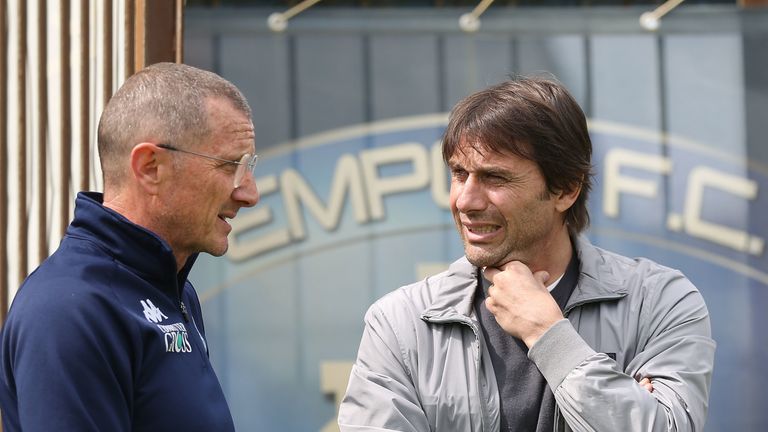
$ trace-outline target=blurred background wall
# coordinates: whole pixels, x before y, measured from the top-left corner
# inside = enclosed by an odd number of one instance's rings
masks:
[[[429,2],[385,8],[315,6],[290,19],[284,32],[270,30],[268,17],[289,7],[216,7],[187,7],[184,61],[220,73],[241,87],[253,105],[258,151],[263,156],[258,169],[262,200],[258,207],[242,212],[226,260],[201,259],[193,274],[203,299],[214,360],[241,430],[329,431],[362,330],[362,318],[367,307],[379,296],[446,266],[463,254],[447,206],[447,181],[437,147],[450,107],[467,94],[515,74],[548,73],[566,83],[589,117],[595,148],[596,185],[591,198],[592,227],[587,235],[597,244],[631,256],[647,256],[684,271],[703,292],[711,311],[718,347],[708,430],[765,430],[768,426],[766,383],[759,369],[768,359],[760,334],[766,327],[768,277],[765,250],[768,175],[767,116],[768,16],[765,10],[714,3],[683,5],[665,16],[656,32],[643,29],[638,18],[656,5],[536,3],[525,5],[494,4],[481,15],[478,31],[463,32],[458,19],[480,2],[440,8]]]

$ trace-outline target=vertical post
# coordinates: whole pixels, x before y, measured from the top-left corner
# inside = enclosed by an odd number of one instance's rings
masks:
[[[134,51],[133,56],[134,67],[136,71],[143,69],[145,66],[145,30],[146,26],[145,22],[146,10],[146,0],[135,0],[134,14],[135,18],[133,23],[134,27],[133,38]]]
[[[182,44],[181,35],[182,12],[183,4],[180,0],[159,2],[155,1],[138,0],[138,3],[143,3],[142,11],[137,6],[137,13],[141,12],[144,15],[137,15],[137,45],[141,44],[143,48],[140,53],[142,57],[136,59],[137,65],[141,61],[142,67],[161,62],[175,62],[181,60],[181,48]],[[139,40],[140,33],[144,34],[143,38]]]
[[[134,34],[133,40],[134,46],[134,66],[136,71],[140,70],[149,65],[160,62],[175,62],[179,63],[183,61],[183,18],[184,0],[162,1],[133,0],[135,18],[133,22]]]
[[[80,90],[80,137],[79,141],[80,147],[80,164],[81,168],[80,185],[80,190],[86,190],[90,189],[90,115],[89,109],[90,105],[90,63],[89,59],[90,29],[89,15],[90,7],[89,0],[80,0],[80,75],[81,79]]]
[[[8,169],[8,164],[7,109],[8,87],[7,83],[8,73],[8,34],[7,11],[8,3],[4,1],[0,3],[0,323],[4,321],[8,305],[8,228],[8,184],[6,176]]]
[[[45,29],[47,28],[47,7],[46,0],[38,0],[38,11],[36,31],[38,35],[38,42],[37,57],[38,61],[37,82],[38,91],[37,110],[38,114],[37,129],[37,184],[36,198],[37,202],[37,224],[38,230],[37,247],[38,261],[42,262],[48,255],[47,176],[48,172],[47,157],[47,122],[48,118],[47,93],[47,41]]]
[[[16,96],[18,105],[18,133],[17,137],[18,171],[19,176],[18,191],[19,198],[17,211],[18,225],[17,239],[18,243],[18,274],[17,286],[27,277],[28,260],[27,256],[28,252],[27,183],[27,139],[26,132],[27,124],[26,111],[27,107],[26,100],[26,85],[27,26],[27,15],[26,0],[20,0],[19,5],[19,23]]]
[[[125,71],[124,78],[127,78],[136,72],[134,55],[135,47],[135,0],[125,0],[124,19],[125,42],[123,55],[125,63]]]
[[[71,110],[71,87],[70,36],[70,0],[61,0],[60,24],[61,28],[60,38],[61,42],[60,58],[61,70],[61,99],[60,103],[61,119],[61,160],[59,181],[60,193],[60,204],[59,224],[61,234],[65,233],[69,222],[71,167],[71,123],[72,119]]]
[[[174,58],[176,63],[183,63],[183,36],[184,32],[183,19],[183,8],[185,0],[175,0],[175,17]]]
[[[104,12],[102,17],[104,33],[102,38],[104,42],[103,49],[103,75],[104,79],[103,86],[103,99],[105,105],[111,97],[113,90],[113,15],[112,1],[103,1]]]

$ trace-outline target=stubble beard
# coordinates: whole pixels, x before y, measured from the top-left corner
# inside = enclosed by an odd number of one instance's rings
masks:
[[[512,261],[520,261],[524,263],[528,263],[530,259],[530,255],[534,246],[542,234],[533,226],[517,227],[518,235],[509,236],[509,230],[503,243],[492,245],[491,244],[478,246],[470,244],[462,233],[462,239],[464,246],[465,255],[470,263],[480,268],[487,267],[500,267],[505,264]]]
[[[487,267],[497,267],[509,261],[508,256],[513,248],[506,245],[501,245],[490,249],[486,249],[476,246],[471,245],[464,239],[464,247],[465,255],[470,263],[480,268]]]

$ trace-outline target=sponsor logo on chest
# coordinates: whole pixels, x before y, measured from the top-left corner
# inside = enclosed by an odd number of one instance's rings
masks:
[[[192,352],[192,347],[189,339],[188,332],[183,322],[167,324],[159,324],[164,320],[169,318],[158,308],[154,305],[150,299],[140,300],[140,303],[143,308],[143,314],[148,321],[156,325],[163,335],[163,343],[165,347],[165,351],[171,353],[187,353]]]

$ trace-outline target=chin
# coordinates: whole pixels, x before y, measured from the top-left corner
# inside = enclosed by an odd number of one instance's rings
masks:
[[[218,257],[222,256],[227,252],[228,248],[228,244],[226,243],[222,245],[216,247],[208,248],[205,252],[213,256]]]
[[[501,263],[501,259],[493,254],[486,251],[482,251],[465,249],[465,254],[469,262],[474,265],[478,267],[493,267]]]

